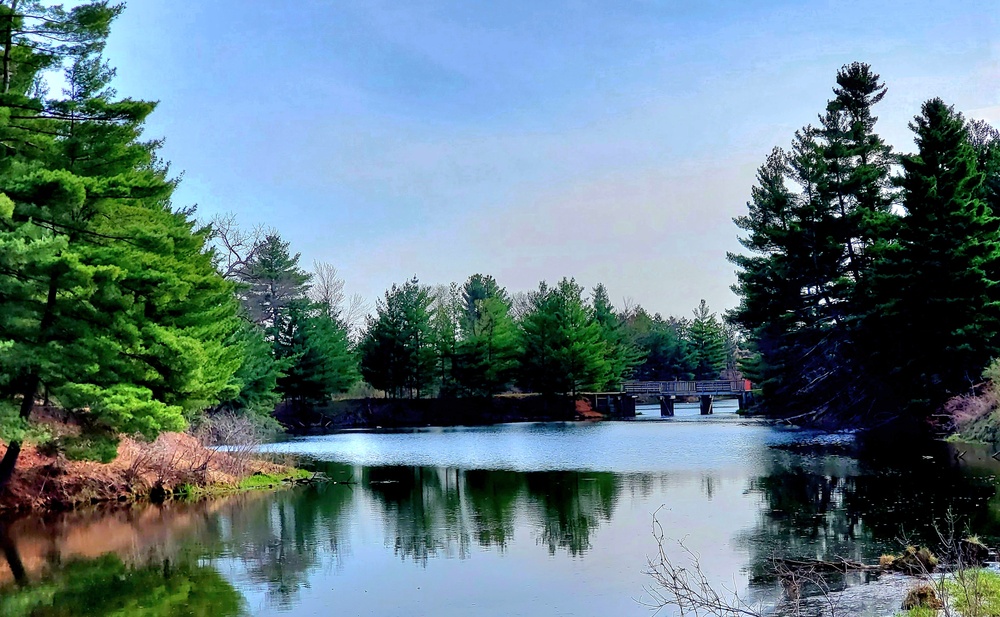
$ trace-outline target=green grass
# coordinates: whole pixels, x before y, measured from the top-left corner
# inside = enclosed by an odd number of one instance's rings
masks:
[[[987,442],[981,439],[976,439],[965,436],[961,433],[955,433],[945,437],[945,442],[956,444],[987,444]]]
[[[989,617],[1000,615],[1000,574],[991,570],[979,569],[970,569],[956,574],[953,578],[948,579],[945,584],[951,606],[965,617]]]
[[[309,479],[313,477],[313,473],[301,469],[293,468],[288,473],[280,474],[266,474],[258,473],[245,478],[235,485],[223,484],[213,484],[205,486],[199,486],[187,484],[176,490],[174,496],[186,499],[195,499],[208,496],[255,490],[263,490],[277,488],[288,482],[299,480]]]
[[[257,490],[276,487],[287,481],[291,481],[312,478],[312,473],[298,469],[294,469],[286,474],[271,475],[258,473],[245,478],[236,486],[236,490]]]
[[[930,608],[920,607],[905,611],[897,612],[894,617],[936,617],[938,611]]]

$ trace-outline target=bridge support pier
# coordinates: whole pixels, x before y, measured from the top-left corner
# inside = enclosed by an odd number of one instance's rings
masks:
[[[660,396],[659,399],[661,417],[674,417],[674,396],[667,396]]]
[[[700,411],[701,415],[708,415],[713,414],[713,406],[714,396],[710,395],[702,395],[700,398]]]

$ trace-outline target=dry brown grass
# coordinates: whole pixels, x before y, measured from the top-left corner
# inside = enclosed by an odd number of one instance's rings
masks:
[[[284,467],[245,455],[236,456],[205,447],[194,436],[178,433],[163,433],[152,443],[125,437],[119,445],[117,459],[107,464],[84,461],[70,461],[59,455],[51,456],[42,453],[33,445],[24,446],[14,476],[0,499],[0,510],[22,509],[62,509],[102,501],[129,501],[146,497],[155,493],[170,493],[183,486],[236,485],[244,478],[254,473],[279,474],[288,470]],[[0,442],[0,456],[6,451],[6,446]]]

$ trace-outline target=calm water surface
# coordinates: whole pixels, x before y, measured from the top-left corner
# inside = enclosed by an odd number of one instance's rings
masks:
[[[738,587],[762,602],[778,602],[781,593],[766,571],[771,556],[874,559],[906,538],[918,539],[950,510],[985,537],[999,537],[996,467],[987,450],[968,449],[959,463],[943,444],[926,444],[889,452],[878,444],[858,450],[849,436],[827,436],[742,420],[728,412],[702,418],[694,406],[680,408],[675,419],[659,420],[656,408],[643,409],[647,415],[634,422],[513,424],[479,428],[433,428],[394,432],[349,432],[272,444],[268,449],[297,456],[301,462],[341,482],[199,502],[0,522],[0,615],[424,615],[464,617],[506,615],[641,616],[651,614],[647,558],[658,550],[651,532],[654,516],[668,537],[668,553],[680,557],[678,539],[700,556],[702,567],[714,581]],[[845,594],[858,603],[858,614],[886,614],[898,600],[891,585],[882,605],[873,600],[886,590],[884,582],[850,587]]]

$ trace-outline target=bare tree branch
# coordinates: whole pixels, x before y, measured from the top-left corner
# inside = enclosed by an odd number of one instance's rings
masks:
[[[328,262],[316,260],[314,266],[312,285],[309,291],[309,296],[312,301],[321,305],[329,317],[339,319],[344,307],[345,296],[344,292],[345,282],[339,275],[337,268]]]
[[[263,241],[267,234],[267,230],[263,226],[258,225],[247,231],[240,228],[236,221],[236,215],[232,213],[214,216],[210,223],[211,228],[210,241],[216,251],[216,267],[223,276],[228,279],[236,279],[247,273],[247,268],[261,248]]]

